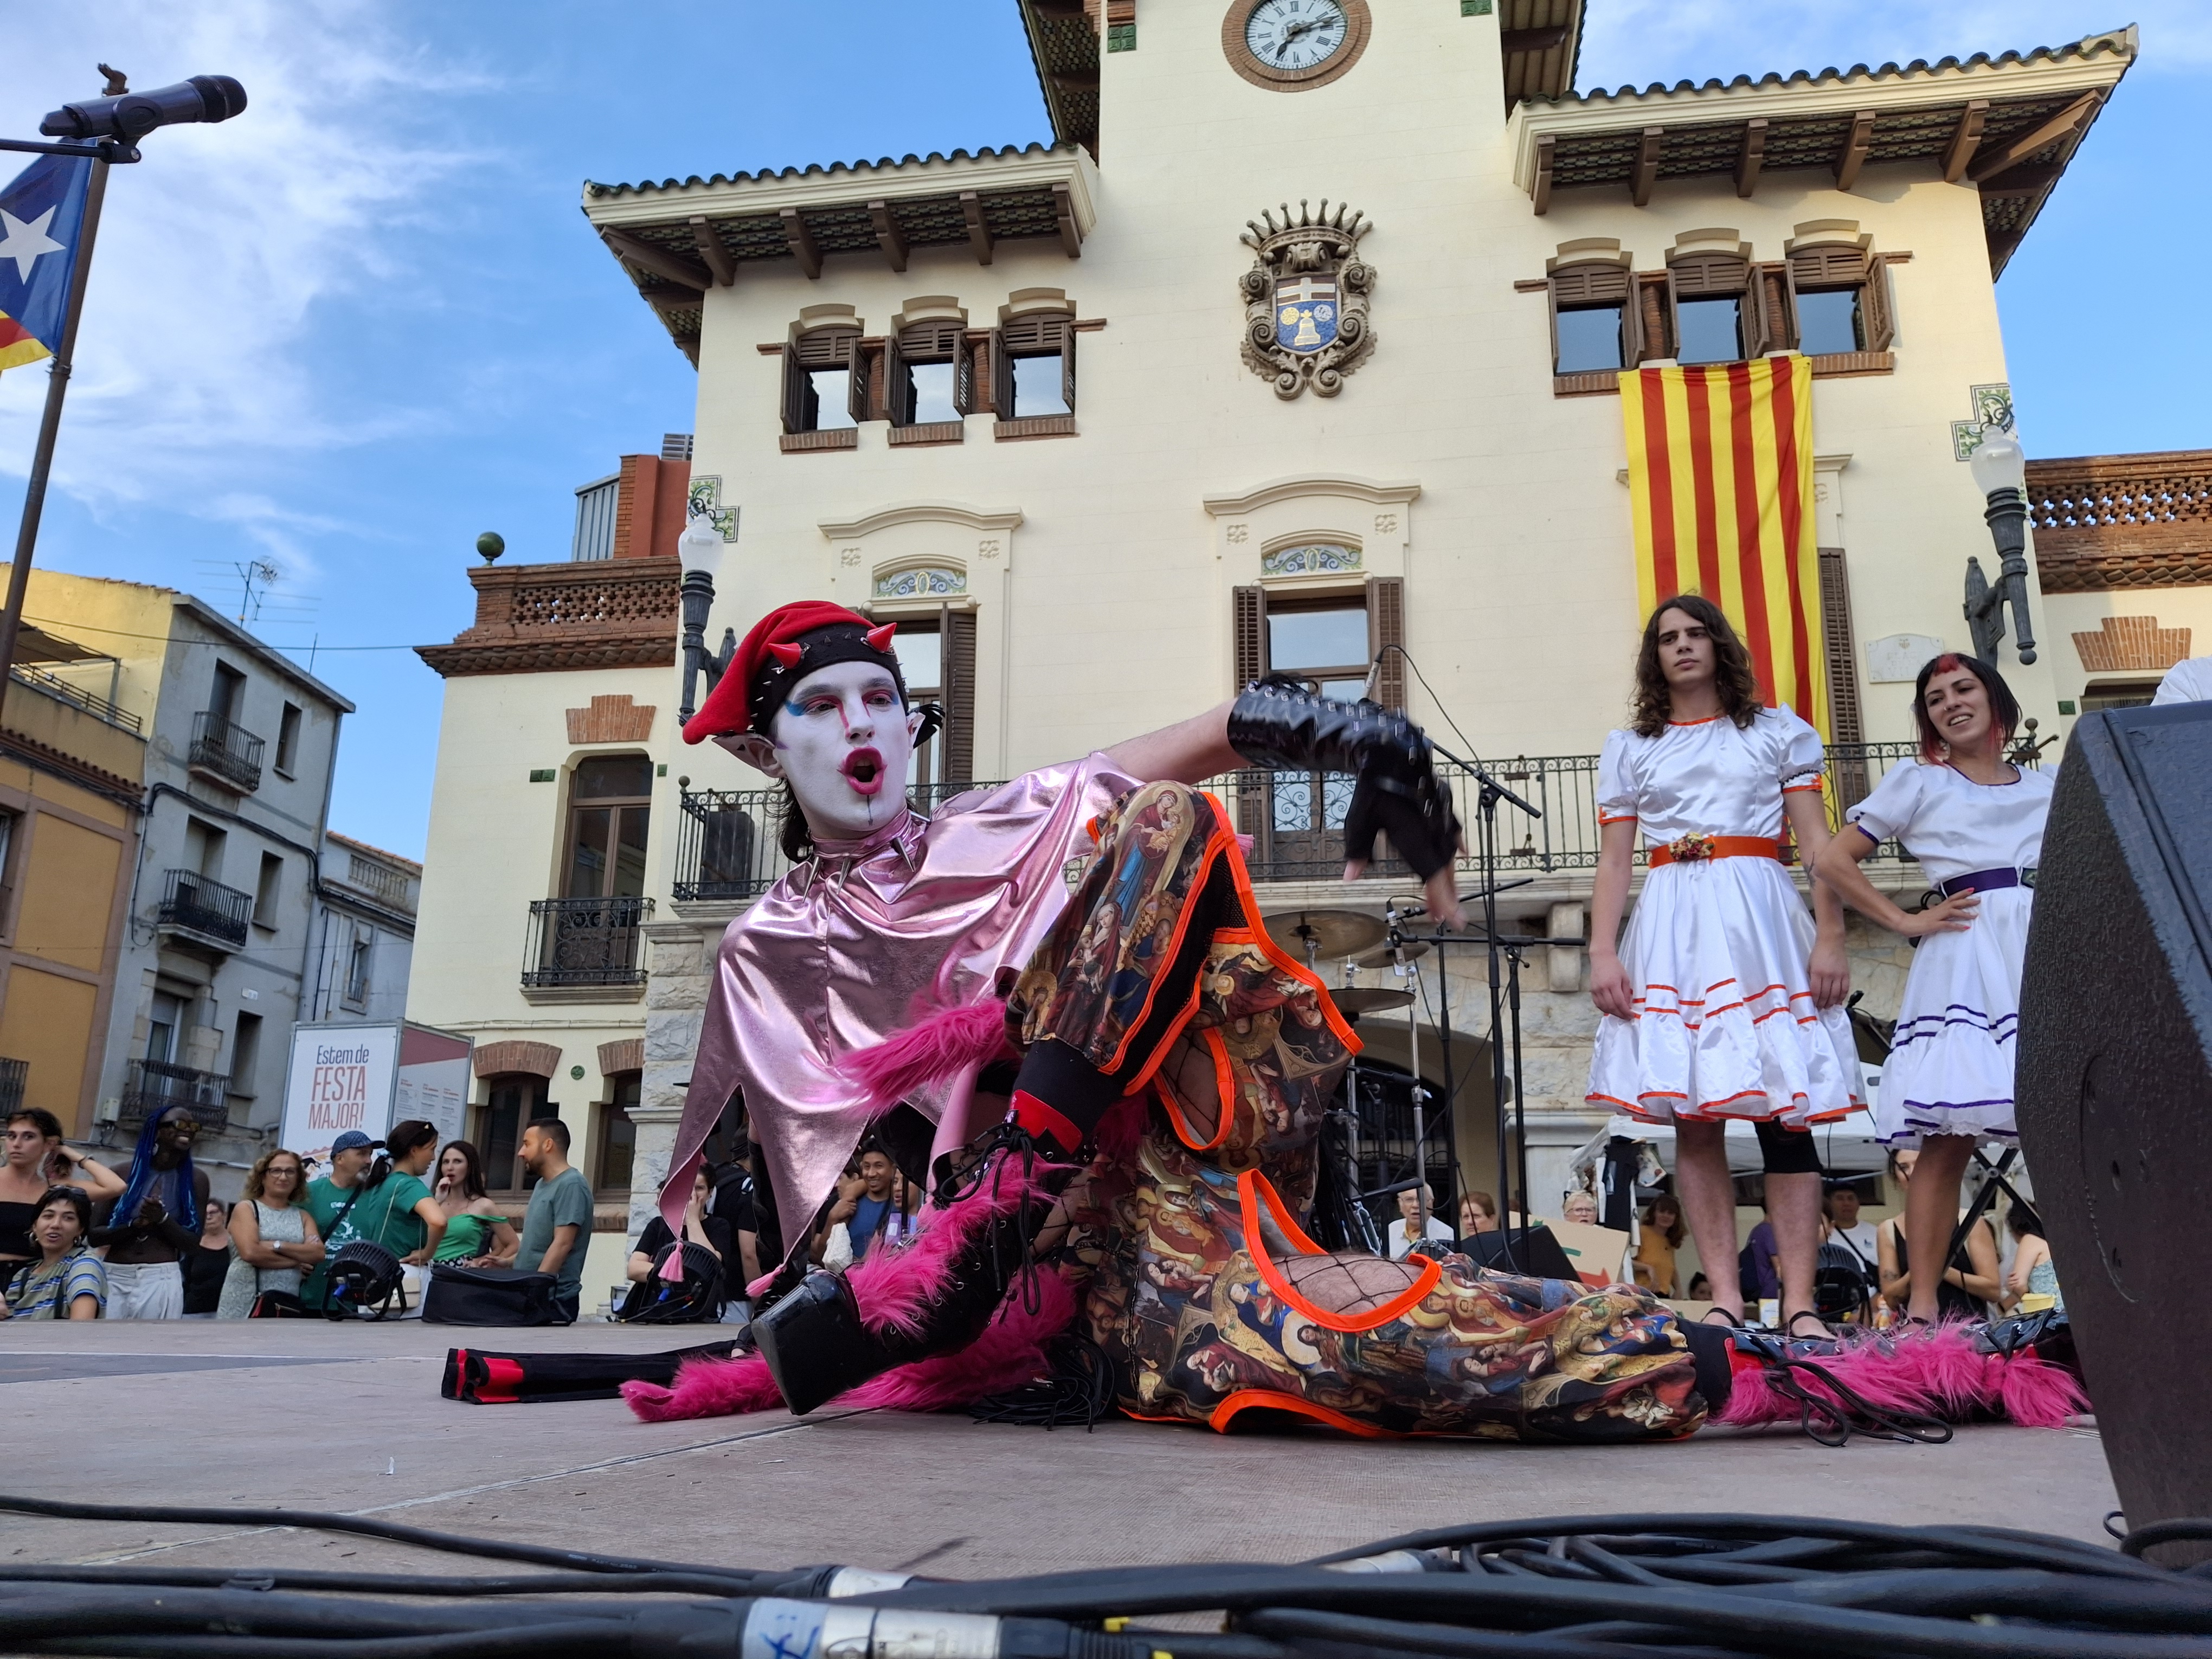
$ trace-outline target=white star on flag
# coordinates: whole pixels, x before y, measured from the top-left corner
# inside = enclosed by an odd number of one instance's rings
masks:
[[[6,236],[0,238],[0,259],[14,258],[18,267],[18,282],[27,284],[35,262],[46,253],[64,252],[64,246],[46,235],[46,230],[58,210],[51,206],[33,221],[22,221],[0,209],[0,228],[4,228]]]

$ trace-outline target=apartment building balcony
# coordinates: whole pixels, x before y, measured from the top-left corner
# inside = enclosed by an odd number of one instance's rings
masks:
[[[169,869],[155,919],[161,930],[223,952],[234,951],[246,946],[253,903],[252,895],[215,881],[191,869]]]
[[[525,999],[533,1003],[605,1003],[635,1001],[642,998],[647,975],[641,951],[642,928],[652,918],[653,901],[640,897],[543,899],[531,903],[521,987]]]
[[[135,1135],[150,1115],[172,1104],[187,1107],[204,1133],[220,1132],[228,1127],[228,1077],[168,1062],[139,1059],[129,1064],[117,1119],[118,1130]]]
[[[1348,775],[1248,770],[1221,775],[1200,786],[1224,803],[1237,833],[1251,838],[1246,864],[1265,905],[1304,902],[1340,889],[1345,857],[1343,826],[1355,781]],[[1525,889],[1516,899],[1550,902],[1586,896],[1599,858],[1596,754],[1493,758],[1486,763],[1492,778],[1540,810],[1533,819],[1507,804],[1498,808],[1498,877]],[[782,790],[686,791],[679,792],[678,843],[671,896],[683,910],[739,908],[764,891],[790,867],[780,846],[785,798]],[[1832,818],[1865,796],[1889,768],[1917,754],[1910,743],[1832,744],[1827,750],[1826,796]],[[1470,852],[1457,861],[1468,885],[1480,877],[1480,780],[1474,769],[1444,762],[1438,768],[1468,833]],[[1877,881],[1902,882],[1914,868],[1893,842],[1878,849],[1867,864]],[[912,793],[914,807],[926,815],[957,792],[1000,787],[986,782],[935,786]],[[1403,864],[1385,857],[1376,861],[1370,876],[1408,894],[1419,886]],[[2023,750],[2014,757],[2033,766],[2037,758]]]
[[[187,763],[190,771],[224,789],[239,794],[257,791],[261,779],[264,741],[212,709],[195,714]]]

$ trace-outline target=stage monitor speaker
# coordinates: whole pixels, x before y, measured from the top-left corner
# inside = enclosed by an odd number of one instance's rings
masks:
[[[2094,713],[2077,722],[2064,756],[2045,836],[2026,960],[2016,1060],[2019,1130],[2115,1482],[2129,1525],[2212,1513],[2212,1370],[2199,1349],[2209,1325],[2203,1249],[2212,1154],[2212,702]]]
[[[1540,1222],[1531,1228],[1503,1229],[1472,1235],[1461,1241],[1461,1249],[1481,1266],[1498,1271],[1520,1273],[1540,1278],[1574,1281],[1579,1279],[1572,1262],[1549,1229]]]

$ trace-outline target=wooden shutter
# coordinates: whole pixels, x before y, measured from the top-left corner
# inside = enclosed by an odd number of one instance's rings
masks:
[[[799,434],[814,429],[809,403],[811,394],[811,377],[794,345],[787,346],[781,356],[783,374],[781,420],[783,430],[787,434]]]
[[[849,372],[848,398],[848,414],[856,425],[866,423],[872,417],[870,362],[875,354],[866,349],[856,336],[849,343]]]
[[[913,424],[915,398],[911,377],[908,372],[900,337],[894,335],[886,337],[883,349],[883,370],[884,380],[884,406],[887,418],[895,426]]]
[[[1862,315],[1865,330],[1867,350],[1877,352],[1890,350],[1895,341],[1895,312],[1887,262],[1878,258],[1870,259],[1862,294]]]
[[[1793,348],[1797,334],[1784,264],[1774,264],[1752,266],[1745,295],[1744,333],[1747,356],[1753,357]]]
[[[1405,670],[1404,578],[1376,576],[1367,579],[1366,592],[1370,661],[1378,667],[1374,678],[1374,698],[1388,708],[1401,711],[1405,708]]]
[[[989,349],[989,380],[994,413],[1000,419],[1011,418],[1017,413],[1013,392],[1012,359],[1006,329],[993,331]]]
[[[974,757],[976,617],[974,611],[945,606],[940,611],[941,693],[946,724],[940,740],[944,746],[944,775],[948,782],[965,785],[974,780]]]
[[[978,397],[980,378],[977,372],[977,349],[963,334],[955,341],[955,359],[954,403],[956,412],[963,417],[982,411],[983,406]]]
[[[1863,799],[1869,789],[1864,754],[1851,749],[1865,741],[1845,554],[1842,548],[1818,549],[1824,654],[1828,681],[1831,717],[1829,742],[1835,750],[1832,768],[1836,798],[1828,804],[1832,821],[1840,825],[1842,811]]]
[[[1067,413],[1072,416],[1076,409],[1076,365],[1074,330],[1070,323],[1062,320],[1059,329],[1061,371],[1061,386],[1062,397]]]
[[[1233,692],[1238,693],[1267,673],[1268,665],[1267,645],[1266,591],[1256,585],[1233,588]]]
[[[1759,355],[1750,343],[1754,330],[1749,263],[1737,256],[1717,253],[1692,254],[1668,263],[1664,279],[1666,289],[1666,313],[1676,350],[1669,355],[1679,355],[1679,304],[1685,300],[1739,297],[1739,348],[1747,356]]]

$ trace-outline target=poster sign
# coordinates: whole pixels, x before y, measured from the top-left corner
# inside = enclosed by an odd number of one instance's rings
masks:
[[[442,1139],[459,1137],[465,1113],[471,1046],[468,1039],[396,1021],[384,1024],[301,1024],[295,1026],[284,1099],[281,1145],[326,1170],[332,1144],[340,1133],[355,1129],[379,1140],[396,1121],[418,1117],[437,1125]]]

